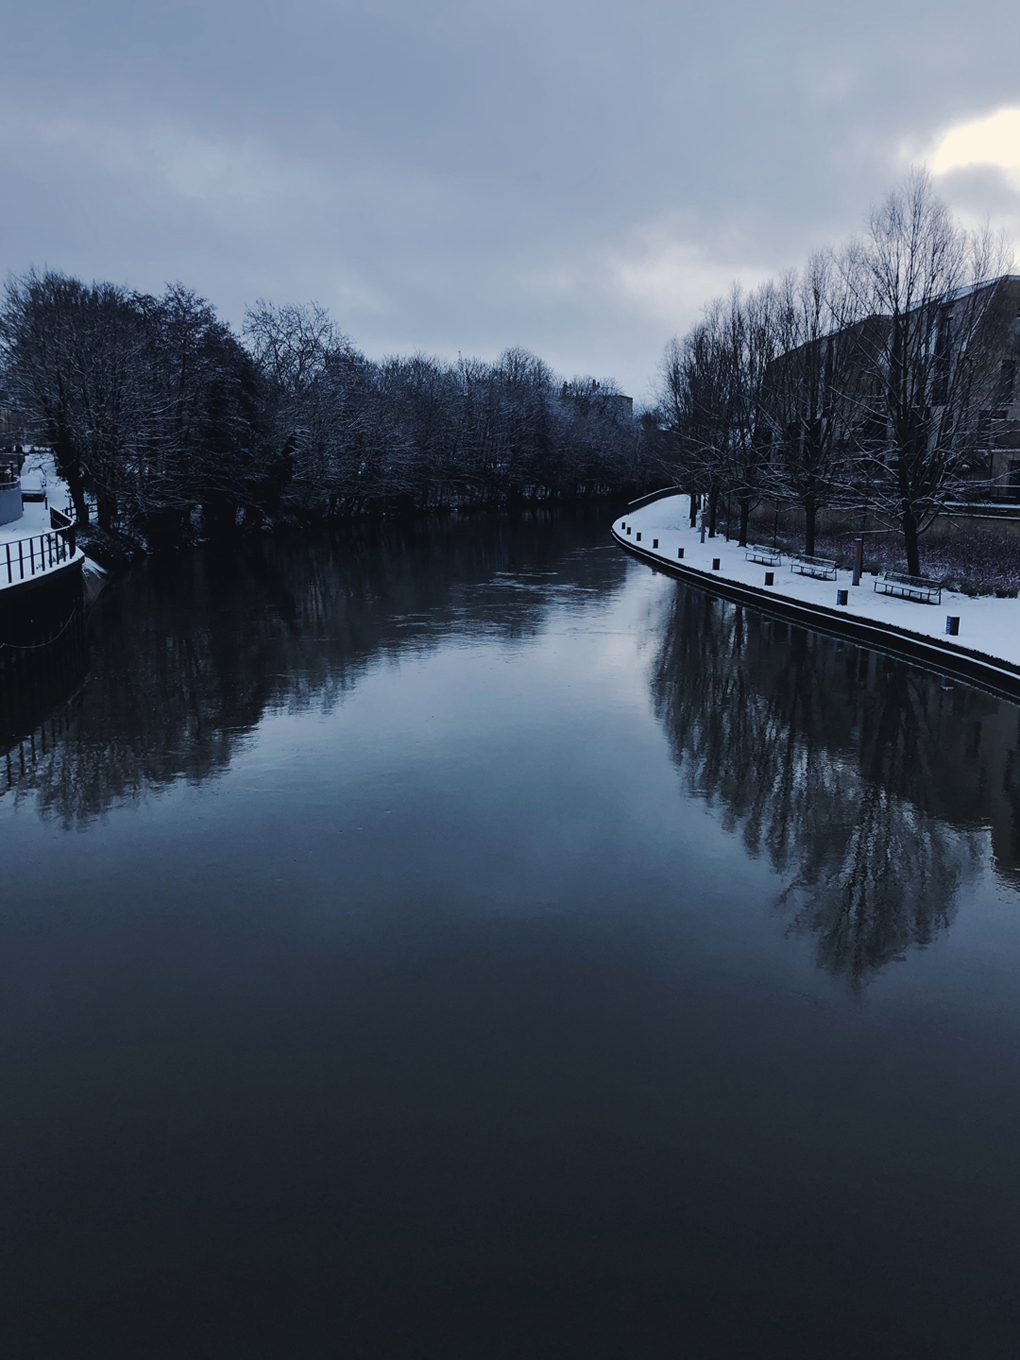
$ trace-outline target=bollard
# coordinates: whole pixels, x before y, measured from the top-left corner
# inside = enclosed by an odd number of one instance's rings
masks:
[[[837,590],[837,606],[848,606],[848,590]]]
[[[629,526],[626,531],[628,536],[631,534],[631,529]]]
[[[712,570],[720,570],[720,558],[714,558],[712,564]]]
[[[636,536],[636,541],[640,542],[642,537],[640,531]]]
[[[678,559],[681,560],[684,558],[684,548],[682,547],[678,549]]]
[[[658,548],[658,540],[659,539],[655,538],[652,545],[654,550]]]
[[[947,616],[946,627],[946,634],[952,636],[957,636],[959,633],[959,628],[960,620],[959,616]]]
[[[770,571],[766,571],[764,575],[764,582],[765,586],[770,586],[774,585],[774,572]]]

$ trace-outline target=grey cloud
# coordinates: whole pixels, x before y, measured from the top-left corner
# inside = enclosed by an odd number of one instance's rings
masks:
[[[56,3],[4,10],[5,83],[0,94],[0,264],[15,270],[42,263],[151,288],[180,276],[207,295],[233,320],[256,295],[324,301],[358,343],[374,354],[412,348],[491,355],[508,344],[527,344],[567,372],[613,373],[640,397],[668,334],[689,323],[702,295],[738,271],[750,280],[797,262],[814,246],[849,231],[897,173],[900,146],[925,143],[949,123],[1016,102],[1020,16],[1005,0],[980,0],[963,11],[956,3],[680,5],[638,0],[625,7],[568,0],[304,3]],[[1000,180],[951,180],[972,208],[1009,211]]]

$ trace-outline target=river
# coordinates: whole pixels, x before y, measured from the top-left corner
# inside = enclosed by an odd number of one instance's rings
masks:
[[[106,589],[94,610],[89,674],[0,756],[0,1163],[2,1174],[0,1351],[16,1360],[126,1355],[155,1360],[623,1357],[1012,1360],[1016,1353],[1017,1151],[1020,1128],[1020,714],[1015,707],[898,662],[758,616],[655,573],[608,542],[609,512],[358,527],[303,543],[285,539],[143,564]]]

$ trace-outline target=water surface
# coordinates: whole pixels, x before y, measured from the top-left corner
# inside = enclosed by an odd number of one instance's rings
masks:
[[[374,528],[148,563],[110,587],[97,606],[89,678],[0,758],[0,999],[3,1353],[14,1357],[559,1357],[1016,1357],[1020,777],[1017,708],[901,664],[758,616],[652,572],[607,543],[608,514]]]

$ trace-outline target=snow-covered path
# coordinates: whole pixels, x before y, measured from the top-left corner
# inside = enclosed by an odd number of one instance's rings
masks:
[[[941,605],[926,604],[875,593],[875,575],[866,574],[855,589],[850,571],[840,570],[836,581],[815,579],[793,573],[788,556],[774,569],[746,560],[746,550],[720,536],[701,543],[699,531],[689,527],[689,497],[680,495],[665,498],[629,512],[615,522],[612,529],[626,544],[671,565],[676,563],[714,579],[750,586],[794,603],[837,609],[837,590],[848,590],[848,605],[839,607],[841,614],[930,638],[950,649],[963,649],[1020,666],[1020,599],[975,598],[943,590]],[[960,618],[959,635],[951,640],[946,634],[947,615]],[[774,572],[774,585],[765,586],[765,572]],[[720,559],[719,571],[713,570],[713,559]]]

